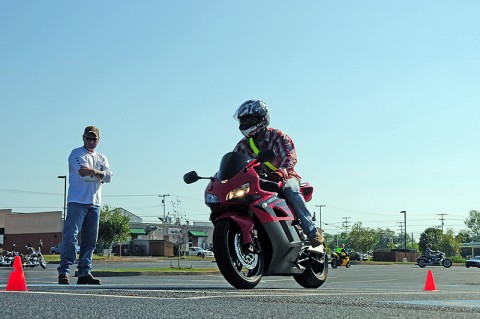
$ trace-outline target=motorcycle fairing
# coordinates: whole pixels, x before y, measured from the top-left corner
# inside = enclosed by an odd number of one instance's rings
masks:
[[[272,254],[270,257],[265,270],[264,275],[289,275],[300,274],[304,271],[304,267],[292,267],[292,266],[298,258],[298,256],[303,248],[303,244],[295,228],[290,221],[279,221],[262,224],[270,239],[272,250]]]
[[[270,222],[278,221],[283,220],[295,220],[295,216],[285,200],[273,195],[272,197],[265,199],[261,199],[250,206],[252,210],[259,219],[262,224]]]

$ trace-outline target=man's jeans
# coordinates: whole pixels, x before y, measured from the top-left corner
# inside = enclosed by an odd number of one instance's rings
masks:
[[[62,252],[60,258],[60,265],[57,269],[59,274],[66,274],[70,273],[69,267],[75,263],[76,257],[76,248],[78,245],[78,237],[80,234],[81,243],[78,264],[78,276],[81,277],[90,274],[91,270],[93,251],[95,250],[98,234],[100,211],[100,207],[92,204],[81,204],[72,202],[67,204],[67,214],[63,232]]]
[[[300,191],[300,182],[295,178],[290,178],[285,182],[283,189],[285,197],[287,201],[292,207],[295,214],[300,220],[302,229],[308,238],[315,237],[317,230],[313,221],[310,213],[306,206],[306,203]]]

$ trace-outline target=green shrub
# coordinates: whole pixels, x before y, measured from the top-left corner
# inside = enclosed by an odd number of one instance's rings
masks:
[[[456,255],[449,258],[451,259],[453,263],[465,263],[465,259],[461,256],[460,255]]]

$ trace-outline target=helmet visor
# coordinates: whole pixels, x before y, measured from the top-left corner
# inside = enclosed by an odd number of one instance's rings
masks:
[[[239,118],[240,125],[248,127],[250,127],[256,124],[258,124],[257,123],[259,119],[258,117],[251,115],[245,115]]]

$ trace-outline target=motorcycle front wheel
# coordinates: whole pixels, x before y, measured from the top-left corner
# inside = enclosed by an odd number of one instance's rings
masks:
[[[447,258],[442,261],[442,265],[446,268],[450,268],[452,266],[452,262],[451,259]]]
[[[46,262],[43,256],[41,256],[39,262],[40,266],[44,269],[46,269]]]
[[[327,278],[328,272],[328,256],[325,254],[317,254],[309,251],[310,259],[300,264],[306,268],[304,272],[300,275],[294,276],[294,280],[300,285],[305,288],[317,288],[323,285]]]
[[[262,252],[258,253],[244,252],[242,244],[242,234],[238,225],[230,219],[221,219],[215,223],[213,238],[213,243],[215,258],[220,271],[226,280],[234,287],[240,289],[252,289],[259,283],[262,277],[264,266],[264,257]]]
[[[338,261],[337,259],[332,259],[331,262],[332,269],[333,267],[334,269],[338,267]]]

